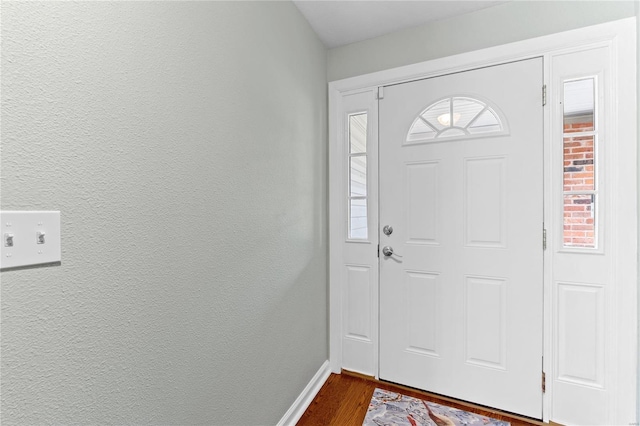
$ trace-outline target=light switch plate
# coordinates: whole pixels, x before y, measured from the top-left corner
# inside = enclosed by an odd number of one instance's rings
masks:
[[[0,269],[61,262],[61,242],[60,211],[0,211],[0,238]]]

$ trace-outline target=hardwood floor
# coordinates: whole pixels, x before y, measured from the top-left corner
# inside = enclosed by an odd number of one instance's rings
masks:
[[[332,374],[328,379],[297,424],[299,426],[361,426],[367,411],[370,400],[376,387],[387,390],[453,407],[510,422],[512,426],[531,425],[543,425],[543,423],[535,420],[513,415],[440,396],[393,384],[379,381],[369,377],[347,372],[340,374]]]

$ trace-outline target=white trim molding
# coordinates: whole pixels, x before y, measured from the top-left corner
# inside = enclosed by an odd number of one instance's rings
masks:
[[[331,373],[329,366],[329,362],[327,359],[323,364],[284,415],[277,424],[277,426],[295,426],[324,384],[327,380]]]
[[[369,222],[369,250],[345,245],[346,194],[348,171],[345,150],[344,116],[346,99],[356,99],[355,94],[365,94],[363,104],[370,112],[368,127],[378,130],[377,97],[382,86],[433,77],[542,56],[544,64],[544,82],[549,92],[547,105],[544,109],[544,226],[550,234],[562,228],[558,214],[558,192],[553,190],[561,176],[553,170],[559,156],[557,128],[557,107],[550,106],[558,90],[552,63],[554,58],[569,54],[603,48],[608,52],[607,80],[610,84],[605,94],[607,111],[605,159],[601,165],[606,171],[605,227],[608,244],[602,251],[610,261],[607,273],[602,283],[608,287],[602,310],[606,316],[604,333],[606,337],[605,368],[601,381],[607,396],[602,399],[604,406],[588,408],[605,413],[607,424],[637,424],[640,405],[638,343],[638,169],[640,161],[637,156],[638,132],[636,49],[636,18],[620,20],[550,35],[331,82],[329,86],[330,266],[330,368],[337,374],[344,368],[378,377],[378,278],[377,264],[378,230],[382,224],[378,224],[377,181],[370,186],[368,210],[377,223]],[[554,382],[557,375],[557,288],[554,279],[554,262],[558,262],[559,238],[554,234],[544,256],[544,310],[543,369],[546,374],[547,388],[543,398],[543,421],[581,423],[566,416],[574,409],[566,404],[579,404],[579,388],[568,402],[564,390],[554,397]],[[368,317],[354,318],[347,308],[347,296],[353,297],[353,289],[346,284],[346,265],[365,265],[376,270],[370,275],[372,282],[367,286],[358,281],[356,287],[372,289],[372,294],[366,293],[368,308],[362,309],[363,302],[356,304]],[[366,329],[371,331],[371,352],[361,364],[350,361],[345,365],[344,356],[353,357],[354,351],[344,346],[347,327],[350,322],[362,326],[362,321],[370,321]],[[378,164],[377,160],[367,164],[369,177],[377,179]],[[377,131],[370,142],[377,158]],[[554,415],[554,406],[562,407],[562,416]]]

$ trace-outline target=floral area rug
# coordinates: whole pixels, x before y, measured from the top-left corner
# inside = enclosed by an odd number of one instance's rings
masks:
[[[469,425],[480,426],[510,426],[509,422],[499,420],[430,402],[384,390],[376,389],[371,400],[363,425],[364,426],[461,426]]]

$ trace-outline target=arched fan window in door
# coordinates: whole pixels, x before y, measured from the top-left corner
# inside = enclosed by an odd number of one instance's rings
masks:
[[[475,98],[460,96],[453,96],[439,100],[423,110],[413,122],[407,135],[406,142],[411,143],[432,142],[441,138],[463,138],[508,133],[505,119],[501,115],[495,107],[490,106],[485,102]]]

